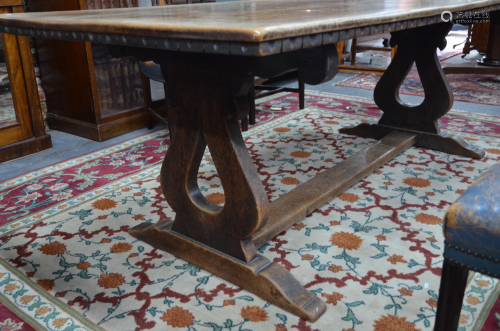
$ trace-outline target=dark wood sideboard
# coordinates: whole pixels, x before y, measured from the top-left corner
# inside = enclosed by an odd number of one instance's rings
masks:
[[[48,111],[47,116],[47,122],[50,128],[98,141],[103,141],[131,131],[146,127],[148,123],[148,117],[144,99],[144,91],[150,91],[140,73],[140,69],[137,61],[131,58],[125,59],[114,59],[110,57],[104,45],[37,38],[36,43],[40,64],[42,83],[45,92]],[[126,6],[126,0],[46,0],[42,1],[30,1],[30,12],[66,11],[71,10],[86,10]]]
[[[42,151],[52,147],[51,137],[45,131],[35,75],[33,60],[29,38],[25,36],[18,36],[1,33],[2,44],[0,55],[0,163],[8,161]],[[17,13],[24,12],[22,0],[0,0],[0,13]]]

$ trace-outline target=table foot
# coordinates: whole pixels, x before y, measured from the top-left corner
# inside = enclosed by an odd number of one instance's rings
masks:
[[[362,123],[358,125],[340,129],[339,132],[343,134],[353,135],[365,138],[380,139],[392,132],[397,131],[407,132],[416,134],[414,146],[431,149],[451,154],[463,156],[477,159],[481,159],[485,154],[484,150],[473,146],[469,144],[459,136],[442,132],[437,134],[382,125],[373,122],[371,123]]]
[[[432,26],[424,26],[409,30],[391,32],[391,47],[399,47],[391,63],[379,81],[374,91],[374,101],[383,113],[378,123],[364,123],[356,126],[340,129],[340,133],[354,135],[367,138],[380,139],[394,131],[406,132],[416,134],[415,141],[415,146],[437,150],[447,153],[479,159],[485,155],[484,151],[470,145],[458,136],[439,132],[438,119],[443,116],[450,110],[453,103],[453,94],[436,54],[436,48],[443,50],[446,45],[446,35],[451,30],[452,24],[443,23]],[[405,104],[399,97],[400,87],[414,63],[420,76],[425,95],[423,102],[418,105]]]
[[[282,265],[272,262],[261,255],[256,255],[250,262],[244,262],[170,230],[174,221],[162,221],[157,224],[143,223],[129,230],[130,235],[176,256],[248,291],[273,304],[305,320],[313,322],[319,318],[326,310],[326,304],[312,293],[305,289]]]
[[[168,120],[172,134],[171,143],[165,157],[160,176],[160,184],[166,200],[175,213],[175,220],[154,225],[143,224],[130,230],[131,235],[210,272],[306,320],[314,321],[326,311],[326,305],[311,292],[307,291],[283,266],[272,262],[258,254],[252,235],[264,226],[268,219],[269,203],[263,184],[248,152],[239,127],[239,121],[247,118],[251,106],[247,96],[254,83],[254,77],[270,78],[296,68],[302,83],[319,84],[332,78],[336,74],[338,61],[335,45],[329,45],[307,48],[296,51],[262,57],[251,57],[210,54],[185,53],[162,50],[145,50],[138,47],[128,47],[124,49],[143,61],[153,60],[159,64],[167,86]],[[221,184],[224,205],[216,204],[204,195],[198,183],[198,175],[207,146]],[[115,54],[121,54],[122,49],[115,50]]]

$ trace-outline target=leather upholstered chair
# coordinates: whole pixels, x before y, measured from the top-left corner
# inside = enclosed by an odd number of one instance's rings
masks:
[[[435,326],[434,331],[446,331],[457,330],[469,269],[496,278],[500,278],[500,164],[497,164],[479,176],[475,181],[448,210],[445,216],[443,228],[445,238],[444,259]]]

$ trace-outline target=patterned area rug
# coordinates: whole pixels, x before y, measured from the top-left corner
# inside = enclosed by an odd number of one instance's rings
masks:
[[[61,330],[166,330],[350,330],[432,330],[441,270],[443,242],[441,220],[446,209],[478,175],[500,160],[500,118],[452,111],[440,124],[488,152],[480,161],[412,147],[262,247],[260,253],[285,267],[307,288],[327,302],[328,311],[314,324],[307,323],[196,267],[130,237],[126,230],[142,222],[157,222],[175,215],[163,199],[158,180],[161,159],[169,145],[163,130],[130,141],[0,183],[3,215],[0,243],[0,301],[4,307],[22,312],[22,319],[38,329]],[[369,99],[307,92],[307,109],[296,112],[297,98],[292,94],[280,94],[259,101],[259,124],[243,135],[271,201],[370,144],[373,140],[340,135],[338,128],[374,119],[380,112]],[[481,329],[485,307],[495,300],[499,290],[496,279],[472,273],[460,320],[460,331]],[[208,199],[223,205],[224,195],[208,150],[199,171],[199,186]],[[0,323],[20,323],[1,317]]]

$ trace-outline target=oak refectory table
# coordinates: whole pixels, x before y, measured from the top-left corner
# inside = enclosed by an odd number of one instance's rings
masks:
[[[306,320],[314,321],[326,311],[325,303],[304,288],[284,267],[258,254],[256,249],[409,147],[417,146],[474,158],[484,157],[484,151],[469,145],[457,136],[439,133],[437,120],[449,111],[453,102],[453,95],[435,53],[446,46],[445,37],[453,25],[442,21],[441,12],[492,12],[500,10],[500,0],[252,0],[234,2],[110,10],[0,15],[2,33],[106,44],[114,56],[132,55],[141,61],[153,61],[159,64],[168,87],[169,119],[173,135],[161,172],[161,186],[167,201],[176,213],[175,219],[152,224],[144,223],[130,230],[133,236],[217,275]],[[337,74],[338,58],[335,43],[356,37],[388,32],[392,33],[391,46],[398,46],[396,55],[374,91],[374,99],[384,114],[378,123],[366,123],[339,130],[343,133],[380,140],[374,144],[273,201],[269,202],[262,183],[247,151],[237,121],[247,117],[249,109],[248,92],[255,76],[269,78],[291,69],[297,69],[303,82],[314,85],[328,81]],[[224,207],[212,204],[201,193],[197,184],[197,172],[207,145],[210,151],[225,193]],[[399,98],[398,89],[414,62],[417,67],[425,92],[425,100],[418,106],[405,105]]]

